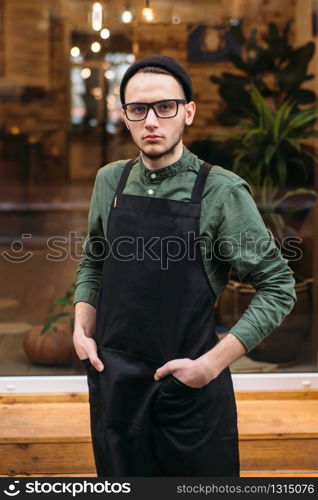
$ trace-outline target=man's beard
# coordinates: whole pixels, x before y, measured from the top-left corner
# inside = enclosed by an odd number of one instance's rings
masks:
[[[170,148],[160,153],[148,153],[146,152],[137,144],[132,135],[131,136],[133,141],[142,153],[144,157],[150,160],[154,160],[166,157],[172,156],[176,147],[177,147],[181,140],[183,135],[184,127],[185,123],[183,122],[180,128],[178,136],[176,140]]]

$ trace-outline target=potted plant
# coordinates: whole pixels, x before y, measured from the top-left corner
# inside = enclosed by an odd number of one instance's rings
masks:
[[[305,105],[309,105],[316,102],[316,92],[302,87],[304,83],[314,78],[314,74],[309,74],[308,68],[315,51],[315,44],[311,41],[295,49],[290,42],[290,33],[292,21],[288,21],[281,29],[274,23],[268,23],[267,30],[260,33],[256,28],[245,34],[242,23],[230,26],[231,35],[241,48],[241,54],[231,49],[227,51],[227,58],[235,71],[225,71],[219,76],[212,75],[209,80],[218,86],[218,92],[221,98],[220,107],[216,115],[217,122],[223,127],[235,127],[250,113],[255,111],[255,107],[251,99],[251,87],[256,87],[265,99],[272,102],[274,109],[278,109],[287,100],[293,101],[296,110]],[[189,149],[206,161],[219,164],[232,170],[232,155],[228,145],[222,141],[218,141],[216,136],[210,137],[206,136],[202,139],[195,141],[189,145]],[[297,186],[302,183],[312,188],[315,166],[315,160],[313,156],[306,157],[290,144],[294,161],[293,165],[287,162],[288,178],[290,186]],[[293,168],[296,163],[301,168]],[[302,152],[307,147],[303,145]]]
[[[307,72],[316,46],[311,42],[295,49],[289,41],[291,24],[290,20],[281,29],[274,23],[269,24],[266,32],[260,35],[256,29],[245,35],[242,24],[231,27],[232,35],[242,47],[241,55],[229,49],[227,56],[236,72],[225,72],[220,76],[211,76],[211,81],[217,85],[223,103],[216,119],[223,127],[234,126],[238,134],[212,135],[212,141],[222,138],[224,150],[230,151],[233,160],[230,168],[249,182],[255,200],[266,225],[272,232],[278,243],[286,236],[301,236],[310,217],[315,192],[313,188],[316,162],[314,153],[305,141],[316,133],[314,126],[317,116],[317,108],[311,104],[316,103],[316,94],[311,90],[302,88],[303,83],[315,77]],[[250,352],[249,356],[262,361],[281,362],[295,360],[311,326],[312,309],[311,298],[313,264],[307,259],[306,264],[288,262],[295,272],[297,301],[291,313],[277,329]],[[238,282],[236,271],[232,269],[229,283],[218,299],[217,308],[220,323],[230,329],[243,313],[256,291],[251,284]],[[312,245],[312,234],[306,226],[306,237],[300,243],[302,252]],[[307,199],[301,206],[297,201]]]
[[[313,79],[314,75],[308,73],[309,64],[314,54],[315,45],[312,41],[294,49],[290,42],[290,30],[292,21],[288,21],[281,29],[274,23],[268,23],[267,31],[260,34],[255,28],[249,34],[245,35],[242,23],[230,27],[231,35],[241,47],[241,55],[236,51],[229,49],[227,53],[227,58],[235,69],[235,73],[223,72],[221,76],[210,76],[211,82],[217,84],[219,93],[222,99],[222,105],[217,116],[218,122],[227,127],[234,127],[250,112],[254,112],[254,106],[251,100],[250,91],[251,86],[255,86],[264,98],[272,101],[276,109],[287,100],[292,101],[296,104],[296,109],[303,105],[307,105],[316,102],[316,93],[311,90],[302,88],[303,83]]]
[[[297,236],[296,230],[288,223],[292,215],[303,210],[298,205],[286,206],[287,201],[297,197],[306,195],[315,198],[316,192],[308,188],[287,189],[287,164],[290,159],[290,146],[305,156],[312,154],[307,151],[301,151],[300,139],[315,134],[314,125],[318,115],[316,107],[297,111],[292,101],[286,101],[277,110],[273,110],[255,86],[251,89],[251,101],[255,107],[254,112],[246,112],[246,118],[238,124],[239,133],[222,135],[231,141],[235,157],[233,170],[249,182],[254,198],[265,222],[279,243],[285,236]],[[300,348],[311,327],[312,311],[312,302],[311,298],[313,278],[302,279],[295,276],[296,280],[295,290],[297,295],[297,301],[291,313],[275,331],[252,350],[248,356],[261,361],[278,362],[292,361],[298,356]],[[231,279],[219,298],[218,305],[219,318],[223,326],[231,328],[243,313],[256,291],[251,284],[244,283]],[[284,257],[283,246],[281,250]]]
[[[74,283],[67,290],[65,296],[55,300],[51,311],[52,312],[58,308],[59,310],[47,318],[44,324],[36,325],[24,335],[23,346],[25,352],[28,357],[34,364],[47,365],[69,366],[73,364],[76,355],[72,338],[72,334],[74,326],[74,318],[73,314],[72,299],[74,292]],[[65,306],[69,306],[72,310],[64,311]]]
[[[217,136],[227,139],[227,143],[230,147],[234,157],[233,164],[233,171],[245,179],[251,187],[253,196],[266,223],[273,227],[279,237],[283,237],[283,229],[290,231],[292,227],[286,227],[286,216],[301,211],[299,206],[286,206],[286,201],[303,195],[316,197],[316,190],[301,187],[294,189],[289,189],[288,169],[297,169],[301,171],[305,180],[307,161],[315,161],[315,157],[301,141],[305,138],[318,134],[315,125],[318,115],[318,109],[315,105],[303,110],[297,109],[293,101],[287,100],[276,109],[272,108],[256,87],[252,86],[250,91],[251,101],[254,107],[253,111],[247,111],[246,116],[237,126],[238,132],[219,134]]]

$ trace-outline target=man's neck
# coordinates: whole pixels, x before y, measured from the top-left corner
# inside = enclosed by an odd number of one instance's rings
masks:
[[[143,163],[148,169],[153,170],[154,170],[168,166],[178,161],[182,157],[183,153],[183,144],[184,143],[180,142],[171,154],[162,156],[162,157],[155,159],[151,159],[147,157],[143,156],[145,155],[140,151],[141,158]]]

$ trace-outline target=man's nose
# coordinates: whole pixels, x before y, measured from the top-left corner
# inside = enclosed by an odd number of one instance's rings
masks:
[[[145,125],[148,126],[158,126],[158,119],[153,109],[151,108],[150,107],[147,116],[145,120]]]

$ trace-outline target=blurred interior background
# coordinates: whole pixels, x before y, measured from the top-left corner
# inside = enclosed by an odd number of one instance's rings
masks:
[[[186,67],[193,81],[197,111],[194,124],[185,131],[185,145],[202,159],[235,171],[250,182],[255,200],[267,225],[281,244],[285,237],[295,238],[296,255],[283,251],[295,273],[298,300],[294,309],[282,325],[250,353],[230,366],[233,373],[296,372],[317,372],[318,324],[316,315],[318,258],[316,190],[317,186],[317,68],[318,2],[314,0],[218,0],[179,1],[107,0],[99,2],[87,0],[0,0],[0,314],[0,375],[36,375],[77,374],[83,371],[72,346],[72,285],[87,227],[87,217],[93,184],[98,169],[109,162],[134,156],[137,152],[120,118],[119,83],[126,68],[137,58],[156,53],[175,57]],[[217,302],[217,332],[223,336],[243,313],[255,291],[249,283],[240,283],[233,269],[228,284]]]

